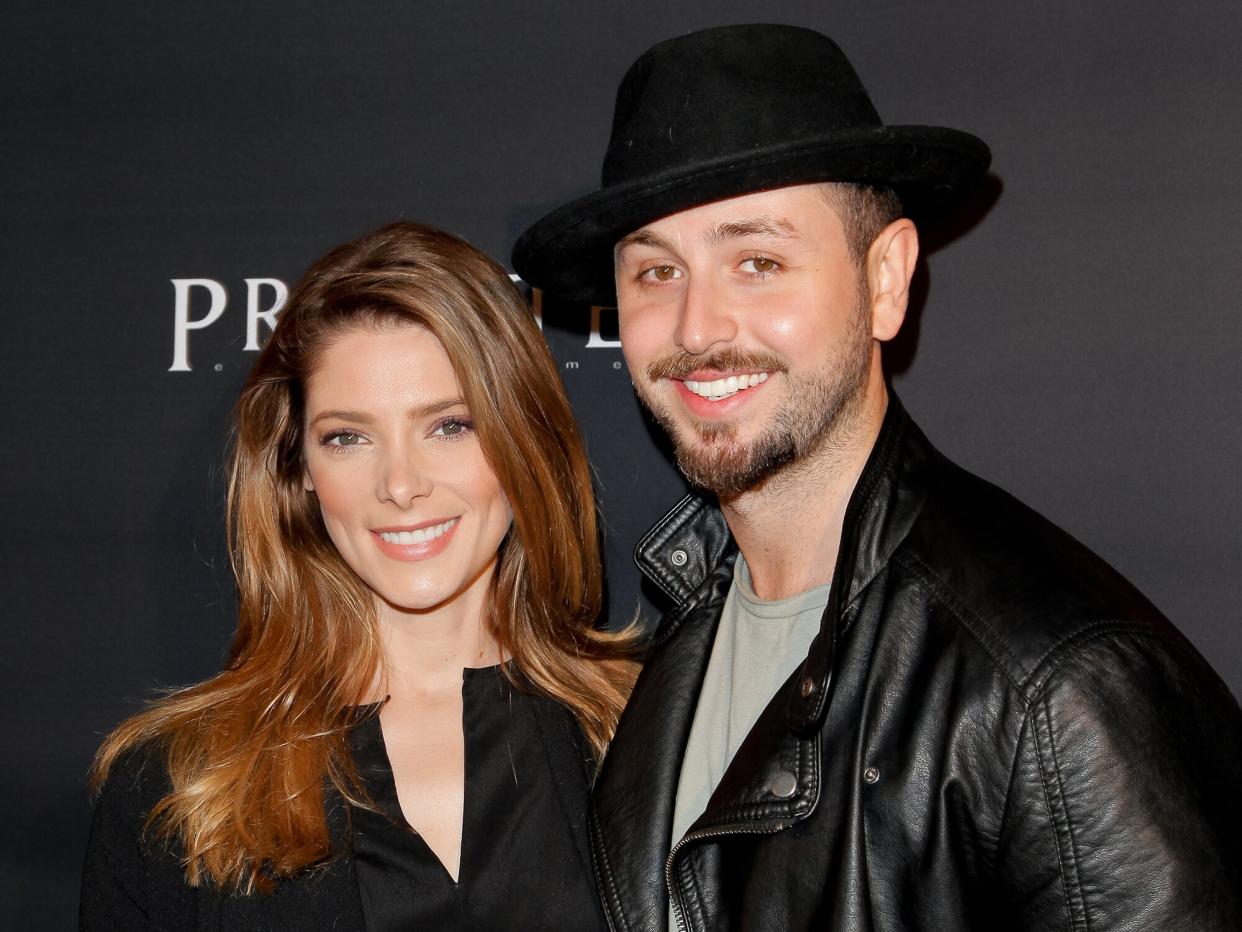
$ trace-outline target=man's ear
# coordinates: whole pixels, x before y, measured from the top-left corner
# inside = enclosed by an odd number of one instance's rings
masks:
[[[919,253],[918,234],[913,222],[906,218],[900,218],[887,226],[874,240],[867,253],[866,262],[867,280],[869,284],[872,321],[872,335],[875,340],[887,341],[896,336],[902,326],[909,301],[910,285]]]

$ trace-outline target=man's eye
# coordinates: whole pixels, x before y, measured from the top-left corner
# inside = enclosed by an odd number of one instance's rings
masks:
[[[669,265],[657,265],[659,266],[649,267],[642,272],[641,277],[647,278],[659,282],[665,282],[675,280],[681,276],[681,272],[676,267]]]
[[[741,269],[746,272],[759,275],[766,275],[776,271],[781,266],[774,260],[764,256],[753,256],[741,262]]]

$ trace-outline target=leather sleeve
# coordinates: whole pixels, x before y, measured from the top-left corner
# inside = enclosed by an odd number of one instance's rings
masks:
[[[1242,928],[1242,713],[1225,686],[1189,644],[1173,636],[1100,623],[1059,648],[1037,673],[1021,728],[997,851],[997,872],[1002,881],[995,906],[997,928],[1032,930],[1168,930],[1215,932]]]

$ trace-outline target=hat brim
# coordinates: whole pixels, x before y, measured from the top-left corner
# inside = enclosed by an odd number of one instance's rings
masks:
[[[892,187],[901,199],[905,213],[921,224],[934,221],[955,206],[986,172],[991,156],[987,145],[971,134],[942,127],[894,126],[847,134],[837,131],[797,143],[768,147],[740,155],[686,166],[601,189],[553,211],[526,230],[514,245],[513,268],[527,283],[564,298],[606,306],[614,305],[613,249],[620,238],[656,219],[713,201],[796,184],[836,181]]]

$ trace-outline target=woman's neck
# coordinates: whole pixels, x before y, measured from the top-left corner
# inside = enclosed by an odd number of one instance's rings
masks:
[[[489,572],[450,601],[429,610],[409,611],[379,600],[379,626],[387,676],[386,682],[378,685],[379,694],[376,698],[434,694],[447,690],[460,690],[462,668],[491,666],[503,661],[499,647],[485,620],[488,597],[492,582]]]

